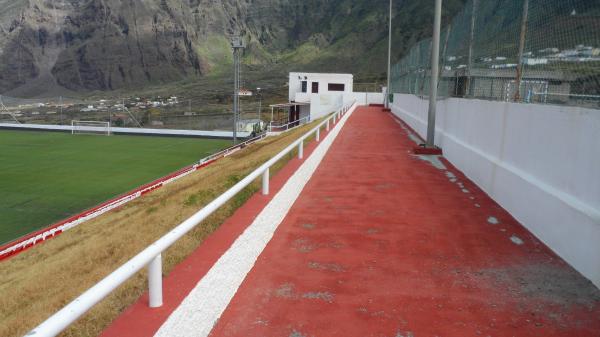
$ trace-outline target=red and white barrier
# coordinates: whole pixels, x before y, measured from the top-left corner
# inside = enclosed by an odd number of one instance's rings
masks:
[[[37,231],[24,236],[7,244],[0,246],[0,261],[17,254],[23,251],[58,235],[89,220],[93,219],[107,212],[115,209],[129,202],[172,182],[180,179],[200,169],[213,163],[219,159],[238,151],[248,145],[264,138],[264,135],[247,141],[214,154],[202,160],[195,164],[182,169],[122,195],[105,202],[97,206],[59,222]]]

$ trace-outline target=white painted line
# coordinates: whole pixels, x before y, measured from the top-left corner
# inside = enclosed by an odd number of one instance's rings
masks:
[[[252,224],[240,235],[229,249],[223,255],[168,318],[155,335],[157,337],[175,337],[208,336],[211,331],[242,283],[248,273],[253,267],[258,257],[271,239],[275,231],[284,218],[319,165],[343,126],[355,109],[351,109],[323,141],[318,146],[310,156],[292,176],[270,202],[261,212]]]
[[[228,138],[232,138],[232,131],[220,131],[198,130],[168,129],[133,128],[119,127],[110,126],[110,131],[117,134],[122,133],[130,134],[151,135],[192,136],[205,137]],[[72,125],[55,125],[33,124],[24,124],[0,123],[0,128],[17,129],[27,129],[43,131],[43,130],[66,131],[72,131]],[[104,131],[107,129],[103,127],[97,127],[85,126],[80,128],[81,130],[88,131]],[[251,133],[249,132],[238,132],[238,137],[245,138],[250,137]]]

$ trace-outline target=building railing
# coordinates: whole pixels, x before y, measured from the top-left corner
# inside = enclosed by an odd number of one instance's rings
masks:
[[[274,124],[273,120],[269,123],[268,128],[267,127],[268,132],[282,132],[287,131],[298,126],[308,123],[310,120],[310,116],[308,116],[292,122],[291,122],[283,124]]]
[[[320,132],[324,125],[328,132],[332,124],[334,125],[357,103],[353,102],[352,104],[344,106],[258,168],[196,213],[139,253],[134,257],[86,291],[27,334],[30,337],[47,337],[56,336],[103,299],[134,275],[146,266],[148,270],[149,306],[153,308],[161,307],[163,303],[162,280],[162,253],[236,195],[260,177],[262,177],[262,195],[269,195],[270,168],[292,151],[298,148],[298,158],[303,159],[304,155],[304,141],[314,134],[316,141],[320,142]]]

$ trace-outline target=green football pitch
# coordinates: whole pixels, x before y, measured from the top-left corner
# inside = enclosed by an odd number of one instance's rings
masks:
[[[74,135],[63,133],[1,130],[0,135],[0,244],[8,242],[21,236],[78,213],[109,199],[189,165],[206,156],[231,145],[230,141],[224,140],[139,136],[116,136]]]

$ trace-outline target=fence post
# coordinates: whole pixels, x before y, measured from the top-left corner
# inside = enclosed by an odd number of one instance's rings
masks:
[[[298,146],[298,157],[299,159],[303,159],[303,157],[304,141],[301,141]]]
[[[263,172],[262,179],[262,194],[264,195],[268,195],[269,193],[269,186],[270,172],[270,168],[268,168]]]
[[[162,257],[159,253],[148,265],[148,274],[149,296],[149,307],[154,308],[161,307],[163,303],[162,284]]]
[[[326,131],[329,132],[330,130],[330,121],[328,118],[326,125]]]
[[[316,141],[319,142],[320,140],[320,126],[318,130],[317,128],[316,135]]]

